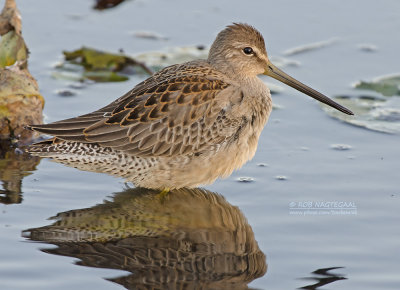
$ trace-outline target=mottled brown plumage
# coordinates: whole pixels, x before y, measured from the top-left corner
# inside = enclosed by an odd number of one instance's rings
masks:
[[[53,139],[36,144],[30,148],[30,152],[37,155],[51,157],[55,160],[81,169],[104,172],[125,177],[136,185],[151,188],[169,188],[192,187],[213,182],[216,178],[230,175],[232,171],[240,167],[253,156],[256,150],[258,139],[271,111],[272,105],[269,90],[257,75],[266,74],[278,79],[319,100],[347,113],[351,112],[319,93],[291,78],[275,67],[269,62],[262,35],[251,26],[244,24],[233,24],[220,32],[212,46],[207,60],[200,60],[169,66],[138,85],[126,94],[100,110],[82,116],[44,125],[31,125],[32,129],[55,136]]]

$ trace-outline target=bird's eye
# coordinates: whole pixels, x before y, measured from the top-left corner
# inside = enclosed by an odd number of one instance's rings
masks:
[[[246,47],[242,49],[244,50],[243,51],[246,55],[250,55],[254,54],[254,52],[252,48],[250,47]]]

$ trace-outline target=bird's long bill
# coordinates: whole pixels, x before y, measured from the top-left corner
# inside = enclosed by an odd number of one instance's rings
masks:
[[[315,99],[332,107],[340,111],[349,115],[353,115],[353,112],[324,95],[300,82],[288,75],[278,68],[269,62],[264,74],[276,79]]]

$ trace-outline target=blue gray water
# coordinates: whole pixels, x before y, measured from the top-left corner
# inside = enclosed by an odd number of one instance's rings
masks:
[[[329,117],[316,102],[285,86],[283,92],[273,96],[274,102],[283,108],[274,110],[263,133],[254,159],[230,177],[205,188],[224,196],[229,204],[238,207],[252,229],[259,248],[265,254],[268,267],[266,274],[250,283],[248,287],[260,289],[294,289],[330,279],[326,289],[399,289],[400,243],[400,164],[399,135],[379,133],[350,125]],[[112,10],[100,12],[92,10],[90,1],[21,1],[17,2],[23,18],[23,35],[31,51],[29,69],[38,81],[42,94],[46,99],[45,112],[47,122],[78,115],[99,108],[122,94],[144,78],[140,75],[122,83],[91,84],[76,90],[77,96],[61,97],[55,91],[68,87],[71,82],[52,78],[53,67],[62,57],[61,50],[72,50],[85,45],[112,51],[122,48],[130,55],[178,46],[210,44],[219,30],[233,21],[248,22],[264,33],[269,56],[283,56],[286,50],[303,45],[332,39],[336,40],[324,47],[285,57],[298,62],[300,66],[286,66],[285,71],[307,84],[329,95],[340,95],[354,93],[351,85],[358,80],[369,80],[379,76],[399,72],[398,53],[400,49],[398,34],[400,27],[400,3],[396,1],[251,1],[199,1],[192,3],[185,1],[129,1]],[[121,285],[105,280],[127,275],[126,271],[75,265],[77,258],[46,253],[40,249],[56,249],[55,245],[30,241],[20,235],[23,230],[53,224],[47,218],[66,211],[93,207],[125,189],[124,180],[104,175],[80,171],[42,159],[39,164],[22,182],[22,203],[0,205],[0,289],[122,289]],[[169,38],[157,41],[133,37],[135,31],[152,31]],[[329,271],[331,276],[317,275],[310,272],[331,267],[343,267]],[[376,46],[376,51],[368,52],[359,48],[366,44]],[[250,177],[251,182],[238,182],[240,177]],[[315,276],[321,280],[302,279]]]

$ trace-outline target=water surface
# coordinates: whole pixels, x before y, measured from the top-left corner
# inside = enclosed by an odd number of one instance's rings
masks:
[[[286,87],[282,93],[274,95],[272,100],[282,108],[273,111],[269,122],[261,137],[257,153],[253,160],[227,179],[218,181],[206,189],[223,197],[229,207],[236,207],[253,235],[252,245],[266,256],[267,272],[260,278],[262,271],[243,280],[238,289],[248,287],[262,289],[316,289],[398,289],[400,284],[399,269],[400,168],[399,135],[379,133],[347,124],[330,117],[311,99]],[[42,94],[46,99],[45,113],[47,122],[83,114],[107,104],[142,80],[144,76],[132,77],[128,82],[86,85],[72,97],[60,97],[56,91],[70,86],[70,82],[51,78],[54,64],[61,59],[61,51],[76,49],[84,45],[115,51],[121,48],[127,53],[134,54],[180,46],[210,44],[219,30],[233,21],[247,22],[255,26],[264,34],[270,56],[283,56],[300,64],[284,68],[288,73],[329,95],[354,94],[351,83],[399,72],[398,57],[400,42],[397,36],[400,26],[398,1],[287,1],[255,1],[250,4],[245,1],[200,1],[189,4],[185,1],[129,1],[112,10],[99,12],[90,8],[91,3],[76,1],[39,1],[17,1],[23,18],[23,34],[31,52],[29,68],[38,81]],[[74,249],[58,242],[34,242],[21,235],[24,230],[49,226],[55,222],[47,219],[59,213],[97,207],[113,200],[125,187],[123,180],[105,175],[79,171],[44,159],[30,161],[31,165],[23,166],[16,161],[8,161],[6,168],[13,168],[10,176],[4,178],[0,218],[0,286],[4,289],[122,289],[121,283],[109,281],[130,275],[129,270],[103,264],[95,267],[76,254],[79,244]],[[283,53],[294,47],[335,39],[329,45],[287,56]],[[135,31],[152,31],[165,37],[169,40],[151,40],[134,37]],[[334,208],[335,202],[351,204],[352,210],[341,212]],[[378,50],[370,52],[360,49],[361,44],[373,44]],[[240,177],[251,177],[250,182],[238,182]],[[333,209],[320,209],[323,204]]]

